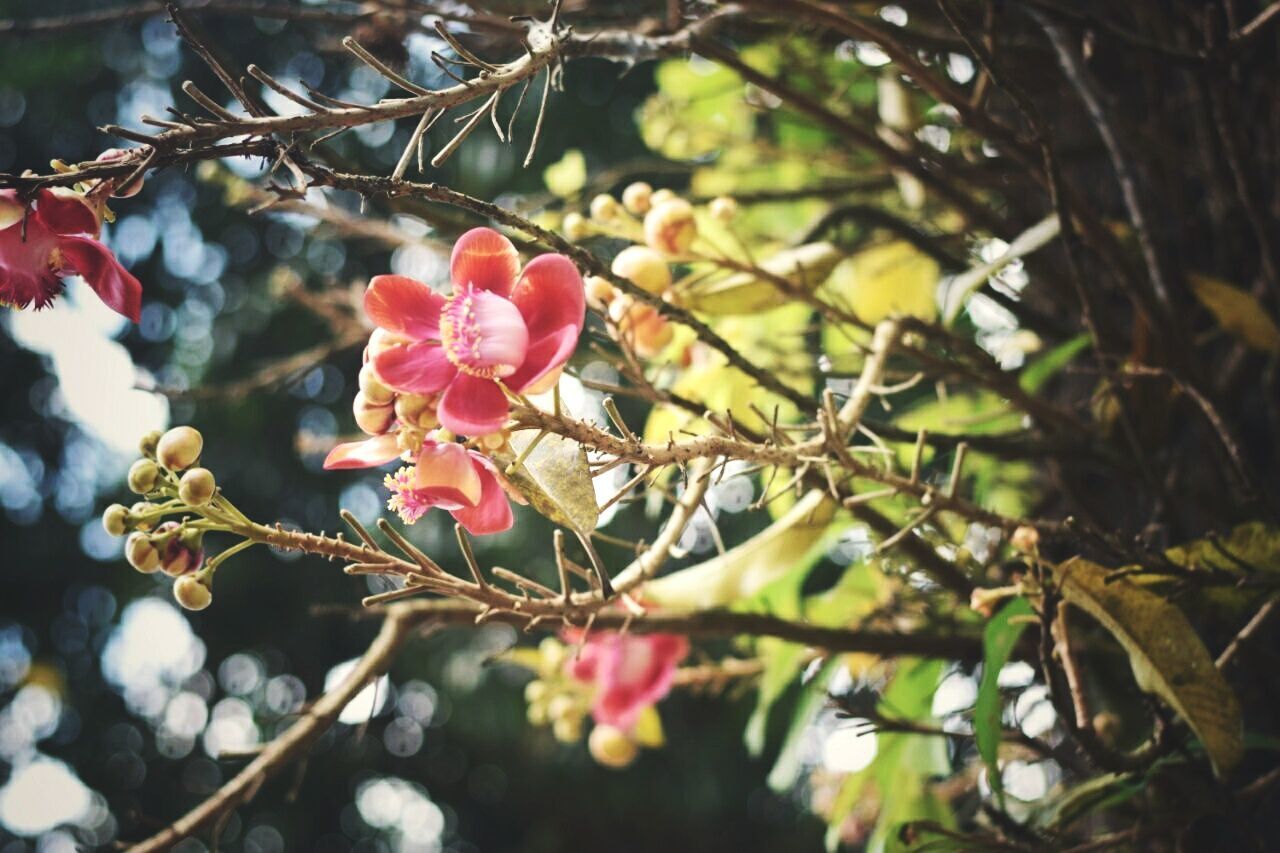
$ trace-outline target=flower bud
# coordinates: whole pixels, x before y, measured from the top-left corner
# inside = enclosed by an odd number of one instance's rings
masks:
[[[436,427],[439,423],[435,409],[434,400],[420,395],[408,394],[402,394],[397,396],[394,407],[394,415],[402,424],[428,430]]]
[[[394,346],[409,343],[409,339],[378,327],[372,332],[364,351],[364,358],[366,363],[370,363],[380,353]]]
[[[358,376],[358,383],[360,391],[368,402],[374,405],[389,405],[395,400],[396,394],[383,383],[377,375],[372,363],[366,363],[361,369]]]
[[[1118,715],[1110,711],[1103,711],[1094,715],[1091,721],[1092,727],[1103,743],[1110,747],[1115,747],[1122,728],[1122,721]]]
[[[678,198],[675,192],[670,189],[665,188],[654,191],[650,197],[650,208],[655,207],[667,201]]]
[[[637,302],[629,305],[618,321],[618,327],[623,339],[629,341],[637,354],[643,358],[651,358],[663,350],[674,339],[674,329],[662,315],[653,307]]]
[[[1028,525],[1022,525],[1015,529],[1009,542],[1015,550],[1027,554],[1035,554],[1039,544],[1039,533],[1037,529]]]
[[[580,716],[579,714],[575,713],[576,707],[573,697],[564,693],[561,693],[551,697],[548,701],[548,716],[553,721],[557,721],[561,719]]]
[[[157,446],[162,434],[160,430],[153,430],[144,435],[140,440],[139,445],[139,450],[142,455],[150,459],[154,459],[156,455]]]
[[[974,588],[971,594],[970,606],[972,610],[979,613],[986,618],[991,618],[1001,603],[1006,599],[1019,593],[1018,587],[980,588]]]
[[[173,594],[178,603],[185,609],[195,611],[203,610],[211,604],[212,598],[212,593],[207,581],[195,574],[187,574],[177,579],[173,588]]]
[[[584,282],[587,302],[595,308],[602,309],[607,306],[616,294],[614,287],[607,279],[599,276],[588,276]]]
[[[118,188],[114,185],[124,180],[125,176],[107,179],[112,185],[112,196],[118,198],[126,198],[134,196],[141,191],[144,177],[140,176],[126,187]],[[126,159],[138,152],[139,148],[132,151],[114,148],[103,151],[96,159],[97,162],[111,162]],[[146,152],[145,148],[140,150]]]
[[[566,238],[572,241],[578,241],[588,236],[590,232],[588,226],[587,220],[582,216],[575,212],[571,212],[564,217],[562,229]]]
[[[526,702],[531,703],[536,703],[545,699],[548,691],[548,686],[545,682],[538,679],[534,679],[525,686],[524,694]]]
[[[509,434],[505,429],[500,431],[483,435],[477,437],[476,442],[480,448],[487,452],[492,453],[501,449],[508,444]]]
[[[626,187],[622,194],[622,203],[627,210],[636,215],[643,215],[650,209],[653,192],[652,188],[647,182],[634,182]]]
[[[646,291],[655,295],[660,294],[672,285],[672,278],[669,266],[662,256],[652,249],[645,246],[633,245],[622,250],[614,259],[611,265],[611,271],[616,275],[628,279]]]
[[[159,478],[159,469],[155,462],[150,459],[139,459],[133,463],[128,474],[127,481],[129,489],[137,494],[144,495],[149,493],[155,489]]]
[[[395,417],[395,413],[392,406],[388,405],[377,406],[369,402],[362,393],[357,393],[353,402],[353,411],[358,427],[367,434],[376,436],[386,433],[390,428]]]
[[[148,531],[151,530],[153,525],[151,521],[144,520],[147,515],[152,511],[153,507],[151,503],[144,501],[134,502],[129,511],[131,525],[134,530]]]
[[[127,539],[125,547],[125,556],[130,565],[138,571],[147,574],[153,573],[160,568],[161,554],[145,533],[135,532]]]
[[[639,750],[636,744],[626,733],[615,727],[607,725],[595,725],[588,738],[588,749],[594,760],[602,766],[614,769],[622,769],[631,764],[638,755]]]
[[[620,210],[618,202],[613,196],[606,194],[599,194],[592,199],[590,206],[590,214],[592,219],[598,222],[610,222],[618,217]]]
[[[738,210],[738,205],[734,198],[726,196],[722,196],[716,198],[711,201],[708,210],[711,217],[717,221],[726,223],[732,220],[736,217]]]
[[[187,530],[182,528],[178,522],[170,521],[160,525],[152,536],[152,541],[160,551],[161,567],[165,574],[175,577],[192,572],[199,568],[204,558],[201,532],[197,530]]]
[[[213,473],[205,468],[192,468],[183,475],[179,483],[178,492],[180,499],[189,506],[198,507],[207,504],[213,497],[216,490],[216,482]]]
[[[655,202],[653,207],[645,217],[644,223],[645,241],[651,248],[668,255],[679,255],[688,251],[697,235],[697,228],[692,207],[685,199],[673,198],[659,203]]]
[[[104,528],[111,536],[122,536],[127,532],[130,519],[129,509],[120,504],[112,504],[105,510],[102,519]]]
[[[169,430],[161,436],[156,449],[157,459],[160,465],[173,471],[181,471],[193,465],[199,458],[203,448],[203,438],[199,431],[189,426],[180,426]]]
[[[557,740],[563,743],[573,743],[581,739],[582,729],[582,722],[579,716],[566,716],[553,720],[553,734]]]

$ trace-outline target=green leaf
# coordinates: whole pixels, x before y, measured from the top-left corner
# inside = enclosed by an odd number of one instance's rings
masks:
[[[1109,579],[1108,569],[1078,557],[1054,567],[1054,577],[1065,600],[1089,613],[1119,641],[1127,653],[1139,688],[1159,696],[1185,720],[1203,744],[1215,773],[1221,777],[1239,761],[1243,751],[1243,728],[1238,700],[1184,614],[1175,606],[1127,577]]]
[[[1029,393],[1035,393],[1049,379],[1064,368],[1082,351],[1088,348],[1092,338],[1087,334],[1082,334],[1059,345],[1030,364],[1021,372],[1019,383],[1023,390]]]
[[[1214,316],[1220,327],[1239,338],[1252,348],[1266,352],[1280,353],[1280,329],[1260,301],[1250,293],[1218,279],[1193,273],[1186,276],[1195,296]]]
[[[571,440],[549,433],[538,439],[538,434],[530,430],[515,433],[509,442],[515,454],[511,457],[498,457],[508,469],[507,477],[537,511],[554,522],[584,535],[589,534],[595,527],[600,514],[584,448]],[[511,468],[511,463],[520,458],[535,440],[536,445],[520,465]]]
[[[832,272],[826,288],[840,305],[847,305],[854,315],[864,322],[872,324],[892,315],[910,315],[929,321],[937,316],[936,292],[940,269],[936,261],[906,241],[896,240],[870,247],[839,263]]]
[[[1034,612],[1026,598],[1016,598],[1008,603],[989,620],[984,631],[984,655],[983,672],[974,708],[975,738],[979,752],[988,769],[988,780],[1002,803],[1004,798],[1001,774],[998,767],[998,750],[1001,739],[1001,702],[998,683],[998,676],[1027,626],[1023,618]]]

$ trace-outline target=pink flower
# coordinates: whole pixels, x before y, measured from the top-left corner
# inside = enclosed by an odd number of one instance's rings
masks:
[[[98,240],[101,224],[99,215],[82,195],[69,190],[38,189],[30,208],[25,206],[15,190],[0,190],[0,302],[19,308],[34,304],[37,309],[47,307],[62,291],[62,276],[81,275],[107,306],[133,321],[138,322],[141,299],[141,285]]]
[[[641,635],[613,632],[591,633],[577,656],[567,663],[569,675],[580,681],[594,683],[597,689],[593,702],[592,715],[596,722],[625,730],[632,728],[643,709],[658,702],[668,694],[672,686],[678,663],[688,654],[688,643],[684,636],[658,633]]]
[[[427,396],[442,392],[437,412],[442,425],[455,433],[479,435],[498,431],[508,418],[508,402],[500,383],[513,392],[537,393],[552,387],[575,348],[586,318],[584,287],[579,272],[569,259],[559,254],[540,255],[520,270],[517,250],[507,238],[489,228],[475,228],[460,237],[451,255],[452,296],[441,296],[419,281],[396,275],[379,275],[372,280],[363,301],[367,316],[381,329],[407,340],[379,351],[372,361],[379,378],[393,390]]]
[[[446,510],[472,535],[485,535],[505,531],[513,525],[513,516],[508,500],[508,494],[523,503],[523,498],[513,492],[492,461],[482,454],[454,442],[443,442],[427,439],[418,454],[415,465],[402,467],[393,475],[387,475],[384,482],[391,494],[387,507],[398,513],[405,523],[413,524],[432,507]],[[377,467],[400,457],[400,450],[394,433],[336,446],[326,458],[325,469]]]

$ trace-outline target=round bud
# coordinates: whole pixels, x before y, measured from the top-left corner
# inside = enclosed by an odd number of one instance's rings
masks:
[[[646,291],[655,295],[660,294],[672,285],[672,277],[669,266],[662,256],[652,249],[645,246],[633,245],[622,250],[614,259],[611,265],[611,271],[616,275],[628,279]]]
[[[579,715],[575,713],[576,708],[576,704],[571,696],[564,693],[560,693],[551,697],[548,701],[547,705],[549,718],[553,721],[557,721],[563,718],[577,717]]]
[[[366,363],[370,362],[380,353],[394,346],[410,343],[409,339],[378,327],[372,332],[364,351],[364,359]]]
[[[538,679],[534,679],[527,684],[524,691],[525,700],[529,703],[534,703],[539,702],[546,698],[548,688],[547,683]]]
[[[1022,525],[1015,529],[1009,541],[1014,549],[1025,554],[1033,554],[1037,551],[1040,537],[1037,529],[1028,525]]]
[[[438,420],[432,399],[420,395],[408,394],[403,394],[396,397],[394,408],[395,417],[403,424],[424,429],[432,429],[438,425]]]
[[[634,182],[626,187],[622,194],[622,202],[624,207],[633,214],[642,215],[650,209],[653,192],[652,188],[647,182]]]
[[[678,198],[673,198],[660,203],[656,202],[644,219],[645,241],[651,248],[668,255],[679,255],[688,251],[697,235],[697,227],[692,206],[685,200]]]
[[[148,536],[143,533],[135,532],[127,539],[125,547],[125,556],[130,565],[138,571],[147,574],[153,573],[160,568],[161,555]]]
[[[597,763],[608,768],[617,769],[625,768],[633,762],[638,754],[639,750],[636,744],[626,733],[615,727],[607,725],[597,725],[592,730],[588,739],[588,750]]]
[[[584,282],[587,300],[594,308],[601,309],[608,305],[616,294],[613,285],[605,278],[598,276],[588,276]]]
[[[671,189],[663,188],[653,192],[650,199],[650,204],[651,208],[670,200],[678,198],[675,192]]]
[[[651,358],[663,350],[674,339],[674,328],[654,307],[640,303],[632,303],[618,323],[619,329],[624,339],[629,340],[637,354],[643,358]]]
[[[159,469],[155,462],[150,459],[139,459],[133,463],[128,473],[127,481],[129,489],[137,494],[144,495],[149,493],[155,489],[160,475]]]
[[[490,453],[500,450],[508,443],[508,432],[501,430],[500,431],[487,434],[477,437],[477,443],[481,448]]]
[[[211,604],[212,598],[211,590],[205,581],[195,574],[187,574],[177,579],[173,588],[174,597],[184,609],[195,611],[203,610]]]
[[[562,228],[564,234],[566,238],[572,241],[577,241],[587,237],[590,233],[587,220],[582,216],[575,212],[571,212],[564,217]]]
[[[577,741],[581,738],[582,730],[581,718],[574,716],[567,716],[553,719],[553,736],[562,743],[572,743]]]
[[[130,518],[129,510],[121,504],[112,504],[105,510],[102,519],[104,528],[111,536],[123,536],[128,530]]]
[[[382,383],[372,364],[366,363],[361,369],[358,376],[358,383],[360,391],[368,401],[374,405],[389,405],[395,400],[395,392]]]
[[[129,511],[131,524],[134,530],[148,531],[152,529],[152,522],[144,520],[144,517],[152,511],[153,507],[151,503],[144,501],[134,502]]]
[[[160,465],[173,471],[184,470],[194,464],[199,458],[203,448],[203,438],[199,431],[189,426],[180,426],[169,430],[162,435],[156,449],[157,459]]]
[[[1110,711],[1103,711],[1094,715],[1091,721],[1092,727],[1104,744],[1114,747],[1121,732],[1122,722],[1118,715]]]
[[[710,202],[709,209],[709,213],[712,218],[718,221],[727,223],[736,217],[738,210],[738,205],[734,198],[726,196],[722,196],[714,199]]]
[[[147,458],[154,459],[156,455],[157,446],[162,435],[161,431],[157,430],[153,430],[144,435],[140,440],[139,445],[139,450],[142,455]]]
[[[365,433],[376,436],[386,433],[390,428],[395,418],[393,407],[389,405],[375,405],[369,402],[362,393],[357,393],[353,402],[353,411],[357,425]]]
[[[114,185],[125,179],[125,175],[119,177],[108,179],[113,184],[112,196],[118,198],[126,198],[134,196],[141,191],[144,177],[140,176],[126,187],[119,188]],[[133,151],[111,148],[104,151],[96,158],[96,162],[112,162],[126,159],[140,150],[144,152],[148,149],[137,149]]]
[[[201,531],[183,529],[178,522],[168,521],[158,526],[151,538],[152,542],[160,552],[162,571],[169,576],[176,577],[195,571],[204,560]]]
[[[183,475],[179,482],[178,493],[181,500],[189,506],[198,507],[207,504],[213,497],[216,490],[216,482],[213,473],[205,468],[192,468]]]
[[[592,199],[590,206],[590,214],[592,219],[598,222],[610,222],[618,217],[620,210],[618,202],[613,196],[606,194],[599,194]]]

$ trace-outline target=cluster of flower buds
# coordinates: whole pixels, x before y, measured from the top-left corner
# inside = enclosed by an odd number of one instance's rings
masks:
[[[149,574],[159,571],[175,579],[174,596],[185,609],[202,610],[212,602],[211,574],[205,567],[203,537],[207,527],[190,518],[163,520],[165,516],[199,514],[217,497],[217,485],[213,473],[197,464],[203,449],[203,436],[190,426],[179,426],[162,433],[155,431],[142,438],[139,449],[143,456],[130,467],[127,480],[129,489],[145,498],[129,507],[113,503],[103,514],[104,528],[113,536],[126,536],[125,557],[138,572]]]
[[[564,231],[573,240],[599,233],[630,240],[635,244],[622,250],[611,263],[612,273],[669,302],[679,302],[671,265],[692,259],[691,253],[699,233],[693,205],[670,189],[655,190],[645,182],[634,182],[624,189],[619,200],[608,194],[597,195],[591,202],[589,218],[573,212],[565,217]],[[605,278],[593,275],[586,280],[587,296],[592,306],[606,313],[617,336],[630,345],[639,356],[649,359],[662,351],[673,340],[674,330],[657,309],[620,292]],[[716,221],[727,222],[736,216],[737,204],[731,197],[714,199],[707,207],[707,214]]]
[[[437,411],[440,395],[423,396],[394,391],[378,376],[373,360],[381,352],[393,346],[408,343],[407,339],[379,327],[373,332],[364,351],[364,362],[358,377],[359,391],[353,399],[353,412],[357,426],[366,434],[372,436],[395,434],[401,452],[412,454],[419,451],[427,434],[440,426]]]
[[[585,721],[591,709],[591,694],[581,684],[566,676],[564,669],[571,651],[557,639],[548,637],[539,644],[535,666],[538,676],[526,685],[525,694],[528,721],[535,726],[550,726],[556,739],[564,743],[574,743],[581,740]]]

